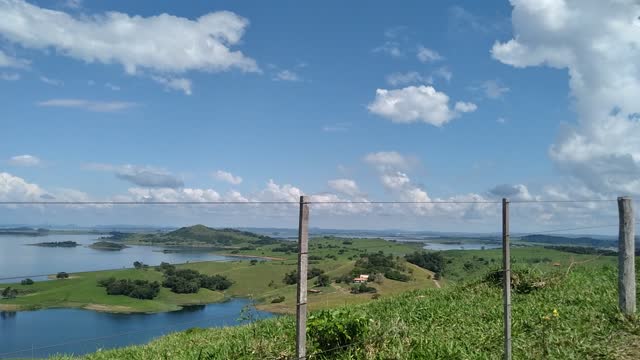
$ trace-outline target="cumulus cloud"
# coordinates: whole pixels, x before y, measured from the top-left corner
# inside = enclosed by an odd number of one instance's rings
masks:
[[[81,109],[94,112],[116,112],[128,109],[137,106],[137,104],[132,102],[112,101],[96,101],[80,99],[52,99],[44,101],[38,102],[37,105],[43,107],[51,107],[70,108]]]
[[[32,155],[24,154],[26,155],[19,155],[11,157],[8,161],[10,165],[17,166],[24,166],[26,167],[37,166],[41,164],[41,160],[37,157]]]
[[[359,196],[360,192],[359,188],[357,184],[354,180],[350,179],[336,179],[330,180],[328,182],[329,187],[336,192],[350,196]]]
[[[222,170],[218,170],[213,174],[214,176],[217,180],[226,182],[234,185],[238,185],[242,183],[243,180],[242,177],[234,175],[232,173]]]
[[[382,172],[399,169],[400,170],[408,170],[418,161],[414,158],[410,158],[395,151],[381,151],[379,152],[371,153],[367,154],[364,158],[365,163],[373,166],[377,169]]]
[[[118,178],[129,182],[138,186],[150,188],[181,188],[185,186],[181,179],[165,170],[147,166],[125,165],[116,165],[95,163],[84,166],[86,169],[100,171],[111,172]]]
[[[640,95],[640,3],[634,1],[558,0],[554,1],[512,0],[513,11],[512,16],[514,38],[506,42],[493,44],[492,53],[493,57],[506,64],[516,67],[547,66],[567,70],[570,78],[569,83],[579,120],[575,125],[566,125],[555,144],[550,149],[551,157],[566,173],[579,180],[595,192],[613,194],[640,194],[640,144],[637,140],[640,136],[640,104],[637,100]]]
[[[40,199],[40,196],[45,194],[45,191],[36,184],[28,183],[23,179],[5,172],[0,172],[0,200],[5,201],[36,201]]]
[[[232,48],[240,43],[249,23],[247,19],[228,11],[212,12],[193,20],[166,14],[148,17],[134,16],[118,12],[109,12],[97,15],[74,16],[62,11],[41,8],[21,0],[5,0],[0,3],[0,34],[9,41],[27,48],[45,51],[53,48],[60,54],[89,63],[120,64],[128,74],[136,74],[142,69],[160,74],[173,73],[182,73],[193,70],[215,72],[236,69],[246,72],[260,72],[259,67],[253,59]],[[8,61],[3,53],[0,57],[0,64]]]
[[[509,184],[500,184],[489,190],[489,193],[494,196],[502,198],[508,198],[511,200],[521,200],[528,201],[538,199],[533,197],[526,186],[522,184],[517,184],[513,185]]]
[[[436,51],[428,48],[427,48],[421,45],[419,47],[418,45],[417,55],[416,55],[419,61],[423,63],[433,62],[445,59]]]
[[[449,104],[449,96],[442,92],[437,91],[433,86],[410,86],[404,88],[395,90],[379,89],[376,92],[376,97],[373,102],[369,104],[368,108],[371,113],[387,118],[396,123],[407,123],[422,122],[436,126],[441,126],[464,113],[476,111],[477,107],[474,103],[457,102],[452,110]]]

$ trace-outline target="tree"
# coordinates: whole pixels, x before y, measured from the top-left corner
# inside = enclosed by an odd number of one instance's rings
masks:
[[[283,283],[290,285],[297,284],[297,272],[296,270],[292,270],[291,272],[286,273],[283,279]]]
[[[251,260],[250,261],[250,265],[255,265],[259,262],[258,261],[257,259],[253,259]]]
[[[28,278],[26,279],[25,279],[21,281],[21,285],[30,285],[34,284],[34,281],[32,279]]]
[[[139,269],[143,268],[143,263],[139,261],[135,261],[133,264],[135,269]]]
[[[58,274],[57,272],[56,278],[59,279],[65,279],[69,278],[69,274],[65,272],[59,272]]]
[[[331,281],[329,276],[325,274],[322,274],[318,276],[315,282],[316,285],[320,287],[325,287],[330,285]]]

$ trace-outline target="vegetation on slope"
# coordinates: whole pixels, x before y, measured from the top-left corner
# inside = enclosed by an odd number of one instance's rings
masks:
[[[58,247],[69,248],[78,246],[77,242],[73,241],[61,241],[59,242],[42,242],[33,244],[29,244],[32,246],[47,247]]]
[[[159,234],[125,234],[120,233],[112,234],[111,240],[123,240],[127,242],[140,244],[157,245],[192,246],[223,247],[238,247],[250,245],[266,245],[276,243],[280,241],[270,237],[249,232],[229,228],[219,229],[210,228],[203,225],[193,225],[195,226],[184,227],[167,233]]]
[[[127,246],[123,244],[106,241],[98,241],[89,246],[90,247],[94,249],[101,250],[103,250],[118,251],[128,247]]]
[[[344,347],[310,358],[365,359],[496,359],[502,357],[502,301],[500,289],[482,279],[445,288],[411,291],[364,305],[346,306],[332,312],[313,313],[309,326],[309,350],[311,354],[319,352],[332,344],[344,342],[343,331],[354,332]],[[513,298],[513,359],[637,359],[640,340],[640,323],[636,320],[623,318],[617,310],[616,271],[612,266],[575,265],[570,272],[558,272],[553,277],[557,281],[548,281],[549,285],[527,293],[514,293]],[[295,322],[293,317],[285,316],[239,327],[203,329],[193,329],[160,338],[146,345],[98,352],[83,357],[88,360],[126,359],[289,359],[295,356],[294,342]],[[342,328],[349,324],[349,329],[334,333],[334,322],[340,322]],[[57,360],[66,360],[72,357],[59,356]]]

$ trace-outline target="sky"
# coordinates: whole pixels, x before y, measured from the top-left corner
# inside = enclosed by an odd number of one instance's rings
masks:
[[[400,7],[381,1],[328,1],[301,4],[293,1],[248,2],[226,1],[190,2],[164,1],[0,0],[0,201],[296,201],[300,195],[310,195],[316,201],[339,201],[347,204],[315,204],[311,225],[341,228],[403,228],[433,230],[499,231],[499,205],[491,203],[505,197],[515,201],[609,199],[640,194],[640,5],[632,0],[405,1]],[[201,222],[216,226],[297,226],[296,206],[163,207],[63,206],[1,206],[1,223],[74,224],[143,224],[176,225]],[[522,230],[616,222],[616,202],[566,204],[554,203],[518,204],[513,213]],[[370,201],[472,201],[478,204],[377,205]]]

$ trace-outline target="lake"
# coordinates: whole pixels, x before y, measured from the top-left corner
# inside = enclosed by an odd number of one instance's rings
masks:
[[[200,251],[189,252],[163,253],[163,247],[145,246],[132,246],[119,251],[111,251],[94,249],[87,247],[97,241],[100,235],[51,235],[34,237],[30,236],[0,235],[0,241],[0,283],[19,282],[21,278],[1,280],[1,278],[18,277],[53,274],[63,271],[68,273],[77,272],[114,269],[132,267],[134,261],[140,261],[149,265],[157,265],[164,261],[170,263],[181,263],[199,261],[225,261],[238,260],[238,258],[222,256]],[[27,244],[46,242],[59,242],[62,241],[74,241],[81,245],[73,248],[64,248],[31,246]],[[46,280],[46,276],[31,277],[35,280]]]
[[[19,312],[0,312],[0,359],[15,358],[46,357],[58,353],[83,354],[103,349],[146,343],[158,336],[195,327],[213,327],[237,325],[242,310],[250,301],[243,299],[234,299],[229,302],[187,307],[180,311],[152,314],[113,314],[77,309],[53,309]],[[255,312],[255,319],[270,318],[271,314],[264,312]]]

